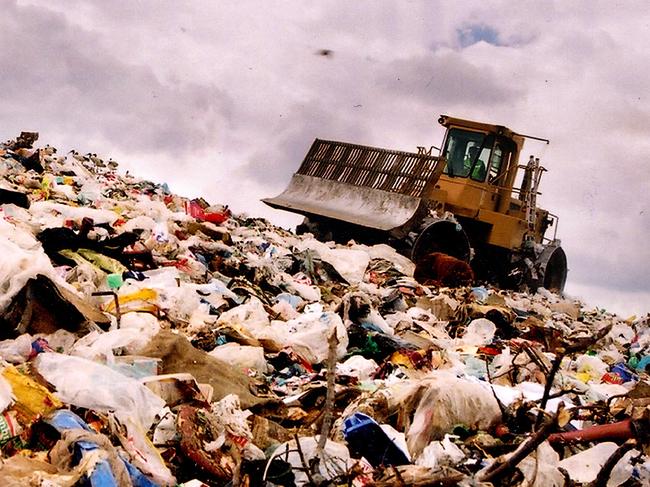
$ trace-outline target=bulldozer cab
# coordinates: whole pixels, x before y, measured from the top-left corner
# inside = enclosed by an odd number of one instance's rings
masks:
[[[507,211],[508,204],[517,168],[517,162],[523,139],[504,127],[443,116],[438,120],[447,130],[441,152],[447,161],[441,179],[436,188],[443,191],[442,199],[449,205],[454,213],[458,212],[473,218],[480,209],[503,213]]]
[[[494,185],[503,174],[501,171],[504,152],[509,144],[507,140],[496,142],[494,135],[489,135],[457,128],[453,128],[448,131],[444,152],[447,164],[443,173],[453,177],[465,177],[477,182],[483,182],[487,181]]]

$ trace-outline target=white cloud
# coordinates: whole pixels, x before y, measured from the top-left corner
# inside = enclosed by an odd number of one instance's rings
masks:
[[[167,182],[174,188],[284,223],[294,218],[262,208],[259,198],[280,193],[315,136],[409,150],[440,142],[439,112],[506,125],[520,132],[550,138],[550,147],[529,143],[524,153],[536,152],[549,170],[543,181],[541,204],[560,216],[560,232],[571,265],[568,290],[577,289],[605,307],[628,306],[638,313],[649,309],[644,278],[650,273],[647,163],[650,159],[650,143],[645,133],[650,121],[647,81],[650,69],[648,7],[645,3],[575,2],[339,2],[85,1],[25,0],[5,3],[0,29],[2,71],[0,75],[2,136],[9,139],[21,130],[40,130],[43,143],[112,155],[137,174]],[[319,49],[331,49],[331,56],[318,55]]]

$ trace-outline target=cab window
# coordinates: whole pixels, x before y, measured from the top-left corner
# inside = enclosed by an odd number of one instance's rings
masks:
[[[493,143],[493,137],[480,132],[476,132],[453,128],[449,130],[444,151],[447,162],[444,173],[456,177],[469,177],[474,180],[483,182],[486,178],[487,174],[487,162],[490,161],[490,155]]]
[[[502,164],[503,158],[503,150],[500,143],[497,143],[494,148],[490,165],[489,176],[488,180],[490,183],[497,182]]]
[[[509,166],[509,162],[512,155],[516,150],[515,144],[510,140],[500,136],[496,141],[491,157],[488,178],[488,182],[497,186],[503,186],[505,183],[506,174]]]

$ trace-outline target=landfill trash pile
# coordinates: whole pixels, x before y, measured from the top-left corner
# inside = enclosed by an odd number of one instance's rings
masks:
[[[387,246],[337,245],[294,234],[259,219],[233,215],[227,207],[176,195],[166,186],[118,173],[117,162],[71,151],[64,156],[51,147],[33,148],[39,134],[27,133],[0,146],[0,475],[2,486],[59,486],[378,485],[632,486],[649,484],[650,318],[626,319],[541,290],[531,295],[481,286],[452,288],[423,285],[413,278],[414,264]]]

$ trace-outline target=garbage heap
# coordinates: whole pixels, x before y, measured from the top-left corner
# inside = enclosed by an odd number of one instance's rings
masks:
[[[0,479],[3,486],[342,485],[503,485],[550,486],[573,485],[648,485],[650,331],[647,319],[624,319],[541,290],[533,295],[484,287],[444,288],[421,285],[413,279],[414,264],[385,245],[336,245],[293,234],[259,219],[232,215],[228,208],[174,195],[167,186],[118,173],[118,163],[89,154],[59,154],[54,147],[33,148],[38,134],[26,133],[0,146],[0,254]]]

